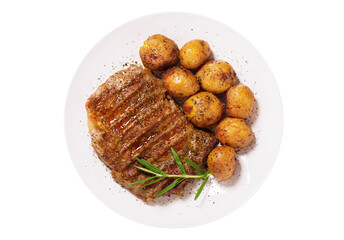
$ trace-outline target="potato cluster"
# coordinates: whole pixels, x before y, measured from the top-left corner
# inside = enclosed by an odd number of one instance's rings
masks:
[[[216,125],[215,130],[215,134],[222,146],[217,147],[209,154],[207,162],[209,170],[217,180],[227,180],[233,176],[236,166],[235,159],[236,153],[234,149],[243,148],[249,146],[252,142],[254,138],[254,134],[250,126],[246,124],[245,119],[249,117],[253,112],[255,101],[254,93],[246,86],[241,84],[237,84],[238,80],[235,72],[231,65],[227,62],[222,60],[210,60],[211,52],[209,44],[205,40],[195,39],[187,42],[180,50],[174,41],[160,34],[156,34],[148,38],[140,49],[140,55],[143,65],[152,70],[162,71],[166,70],[162,76],[162,81],[168,93],[174,97],[189,97],[184,101],[183,110],[188,120],[196,126],[200,128],[205,128]],[[225,99],[224,103],[220,101],[218,94],[223,94]],[[224,113],[228,115],[220,121]]]

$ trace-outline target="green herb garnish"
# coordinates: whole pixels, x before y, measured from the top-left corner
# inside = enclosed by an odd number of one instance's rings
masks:
[[[160,169],[154,166],[150,163],[143,159],[136,158],[138,162],[145,167],[133,166],[140,170],[154,175],[154,176],[131,183],[130,185],[133,185],[145,182],[151,180],[156,179],[142,186],[142,188],[155,183],[162,180],[166,178],[176,178],[173,182],[158,193],[155,197],[158,197],[172,189],[182,182],[188,178],[201,179],[205,180],[200,186],[195,196],[194,201],[198,198],[202,191],[211,174],[208,170],[208,172],[205,171],[199,166],[197,164],[186,158],[185,157],[185,162],[197,170],[201,174],[195,175],[188,175],[185,170],[185,168],[181,161],[179,157],[173,148],[170,149],[174,158],[182,173],[178,175],[170,175],[166,173]]]

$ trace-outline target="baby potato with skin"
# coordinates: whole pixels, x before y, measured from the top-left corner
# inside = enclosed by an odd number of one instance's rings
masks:
[[[182,67],[174,67],[169,69],[163,74],[163,75],[162,79],[163,83],[169,94],[175,97],[187,97],[192,95],[199,91],[200,87],[198,82],[196,78],[192,72]]]
[[[231,65],[225,61],[219,60],[210,60],[200,68],[196,74],[196,78],[198,79],[200,83],[202,88],[207,91],[217,94],[223,93],[233,86],[235,82],[235,77],[236,75]]]
[[[234,148],[243,148],[249,145],[250,145],[254,138],[254,133],[253,133],[251,128],[247,125],[243,119],[227,117],[222,120],[216,127],[215,132],[216,136],[222,144],[230,146]]]
[[[172,40],[160,34],[156,34],[152,36],[145,40],[139,51],[140,57],[142,62],[144,66],[152,70],[160,70],[158,71],[164,70],[177,64],[179,60],[179,49],[176,43]]]
[[[236,154],[235,150],[231,147],[227,146],[222,146],[214,148],[208,156],[207,163],[210,172],[216,179],[221,181],[229,179],[232,177],[236,168],[236,164],[235,159]]]
[[[188,120],[198,127],[206,127],[214,124],[221,118],[223,110],[222,102],[213,94],[208,92],[199,92],[186,100],[183,105],[183,110]]]
[[[247,86],[243,85],[237,85],[232,87],[227,91],[226,96],[226,101],[225,99],[226,105],[225,110],[228,115],[233,117],[240,118],[246,118],[250,116],[253,110],[255,99],[254,95],[250,89]]]
[[[191,69],[195,69],[199,67],[207,61],[211,53],[210,47],[208,43],[207,42],[203,40],[196,39],[188,42],[181,48],[180,53],[180,61],[182,65],[186,68]]]

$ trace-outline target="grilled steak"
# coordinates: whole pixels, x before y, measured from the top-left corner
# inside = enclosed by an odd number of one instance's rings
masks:
[[[143,158],[169,174],[180,174],[181,172],[174,160],[170,150],[172,146],[181,158],[188,174],[195,174],[195,170],[182,160],[186,157],[205,168],[206,158],[210,151],[219,143],[212,134],[196,129],[192,124],[188,122],[184,115],[172,98],[167,94],[160,80],[153,76],[149,70],[131,64],[128,69],[115,73],[90,96],[86,103],[86,107],[88,115],[88,125],[91,137],[92,145],[99,158],[111,170],[114,180],[140,198],[145,201],[152,201],[157,194],[174,179],[165,179],[141,189],[143,184],[131,185],[129,183],[149,177],[150,175],[133,167],[140,164],[136,161],[136,157]],[[182,194],[187,180],[168,192],[168,194]]]

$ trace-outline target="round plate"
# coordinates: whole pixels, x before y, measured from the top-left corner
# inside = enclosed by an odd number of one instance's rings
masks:
[[[240,206],[252,196],[265,180],[275,161],[279,149],[282,133],[282,106],[278,88],[269,67],[254,47],[245,39],[226,25],[202,16],[184,13],[163,13],[143,17],[130,22],[114,30],[98,43],[89,53],[81,64],[71,84],[67,100],[65,114],[65,128],[67,142],[71,157],[78,172],[85,183],[94,194],[105,204],[119,214],[135,221],[153,226],[166,227],[189,227],[211,222],[229,214]],[[211,177],[197,201],[192,200],[201,181],[197,181],[187,186],[183,197],[159,197],[155,203],[144,203],[112,180],[110,173],[96,156],[90,144],[90,138],[87,127],[87,117],[85,107],[86,100],[95,89],[113,73],[126,67],[129,63],[136,62],[140,64],[139,49],[145,39],[156,33],[162,34],[174,40],[180,48],[185,43],[193,39],[202,39],[207,41],[210,45],[215,58],[227,61],[231,64],[236,72],[240,82],[250,87],[255,94],[257,103],[253,116],[247,120],[255,133],[256,139],[251,146],[238,152],[237,161],[237,168],[234,176],[228,181],[218,182]]]

